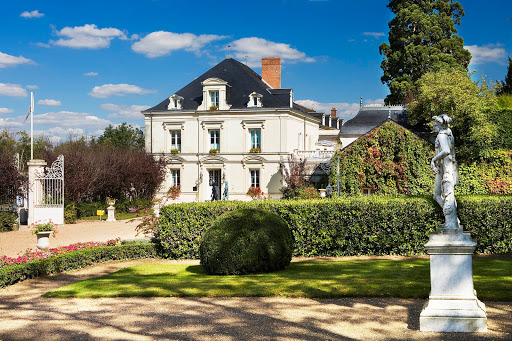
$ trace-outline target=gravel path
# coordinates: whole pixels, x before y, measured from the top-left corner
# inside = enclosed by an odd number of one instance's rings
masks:
[[[28,280],[0,290],[0,340],[118,340],[356,340],[512,340],[512,304],[508,302],[486,302],[489,332],[473,334],[459,333],[427,333],[419,331],[419,315],[425,300],[388,298],[302,299],[280,298],[142,298],[135,297],[88,299],[50,299],[40,297],[46,291],[82,280],[107,274],[128,266],[149,262],[170,263],[185,262],[196,265],[198,261],[178,261],[150,259],[100,264],[76,271]],[[95,222],[63,226],[57,238],[51,240],[52,246],[66,245],[79,241],[101,241],[118,237],[135,238],[134,228],[136,224]],[[35,247],[35,237],[26,230],[0,234],[1,254],[14,255],[28,247]]]

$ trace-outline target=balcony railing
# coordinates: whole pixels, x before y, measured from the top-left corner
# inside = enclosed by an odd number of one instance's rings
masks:
[[[335,152],[334,150],[310,150],[308,151],[294,150],[294,153],[296,157],[313,161],[324,161],[328,160],[332,158]]]

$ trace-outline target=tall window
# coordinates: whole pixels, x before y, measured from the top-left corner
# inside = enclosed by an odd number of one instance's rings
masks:
[[[170,171],[171,179],[171,186],[176,185],[180,185],[180,170],[178,169],[173,169]]]
[[[251,138],[251,149],[253,149],[257,148],[261,150],[261,129],[252,129],[250,130]]]
[[[181,131],[179,130],[172,130],[171,132],[170,130],[171,142],[171,150],[177,150],[181,151]]]
[[[213,106],[219,106],[219,91],[210,91],[210,105]]]
[[[260,187],[260,174],[259,170],[250,170],[250,187]]]
[[[210,149],[217,149],[219,152],[220,150],[220,130],[210,130]]]

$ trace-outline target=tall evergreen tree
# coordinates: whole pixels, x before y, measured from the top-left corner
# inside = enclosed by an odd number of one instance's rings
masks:
[[[505,80],[501,82],[497,81],[500,85],[499,92],[501,94],[511,94],[512,96],[512,60],[509,56],[508,59],[509,61],[507,73]]]
[[[467,70],[471,57],[470,52],[463,48],[463,39],[457,35],[456,25],[460,25],[461,19],[464,14],[462,5],[458,2],[451,0],[391,0],[387,7],[396,15],[389,23],[389,43],[382,43],[379,48],[380,54],[385,57],[381,64],[384,74],[381,78],[381,82],[388,85],[390,93],[385,100],[386,104],[407,103],[413,99],[415,82],[425,73],[431,71],[437,71],[443,68],[458,68]]]

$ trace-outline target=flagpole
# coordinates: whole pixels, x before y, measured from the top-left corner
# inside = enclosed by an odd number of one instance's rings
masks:
[[[30,108],[31,112],[31,160],[33,160],[33,123],[34,104],[34,96],[32,91],[31,93],[31,104]]]

